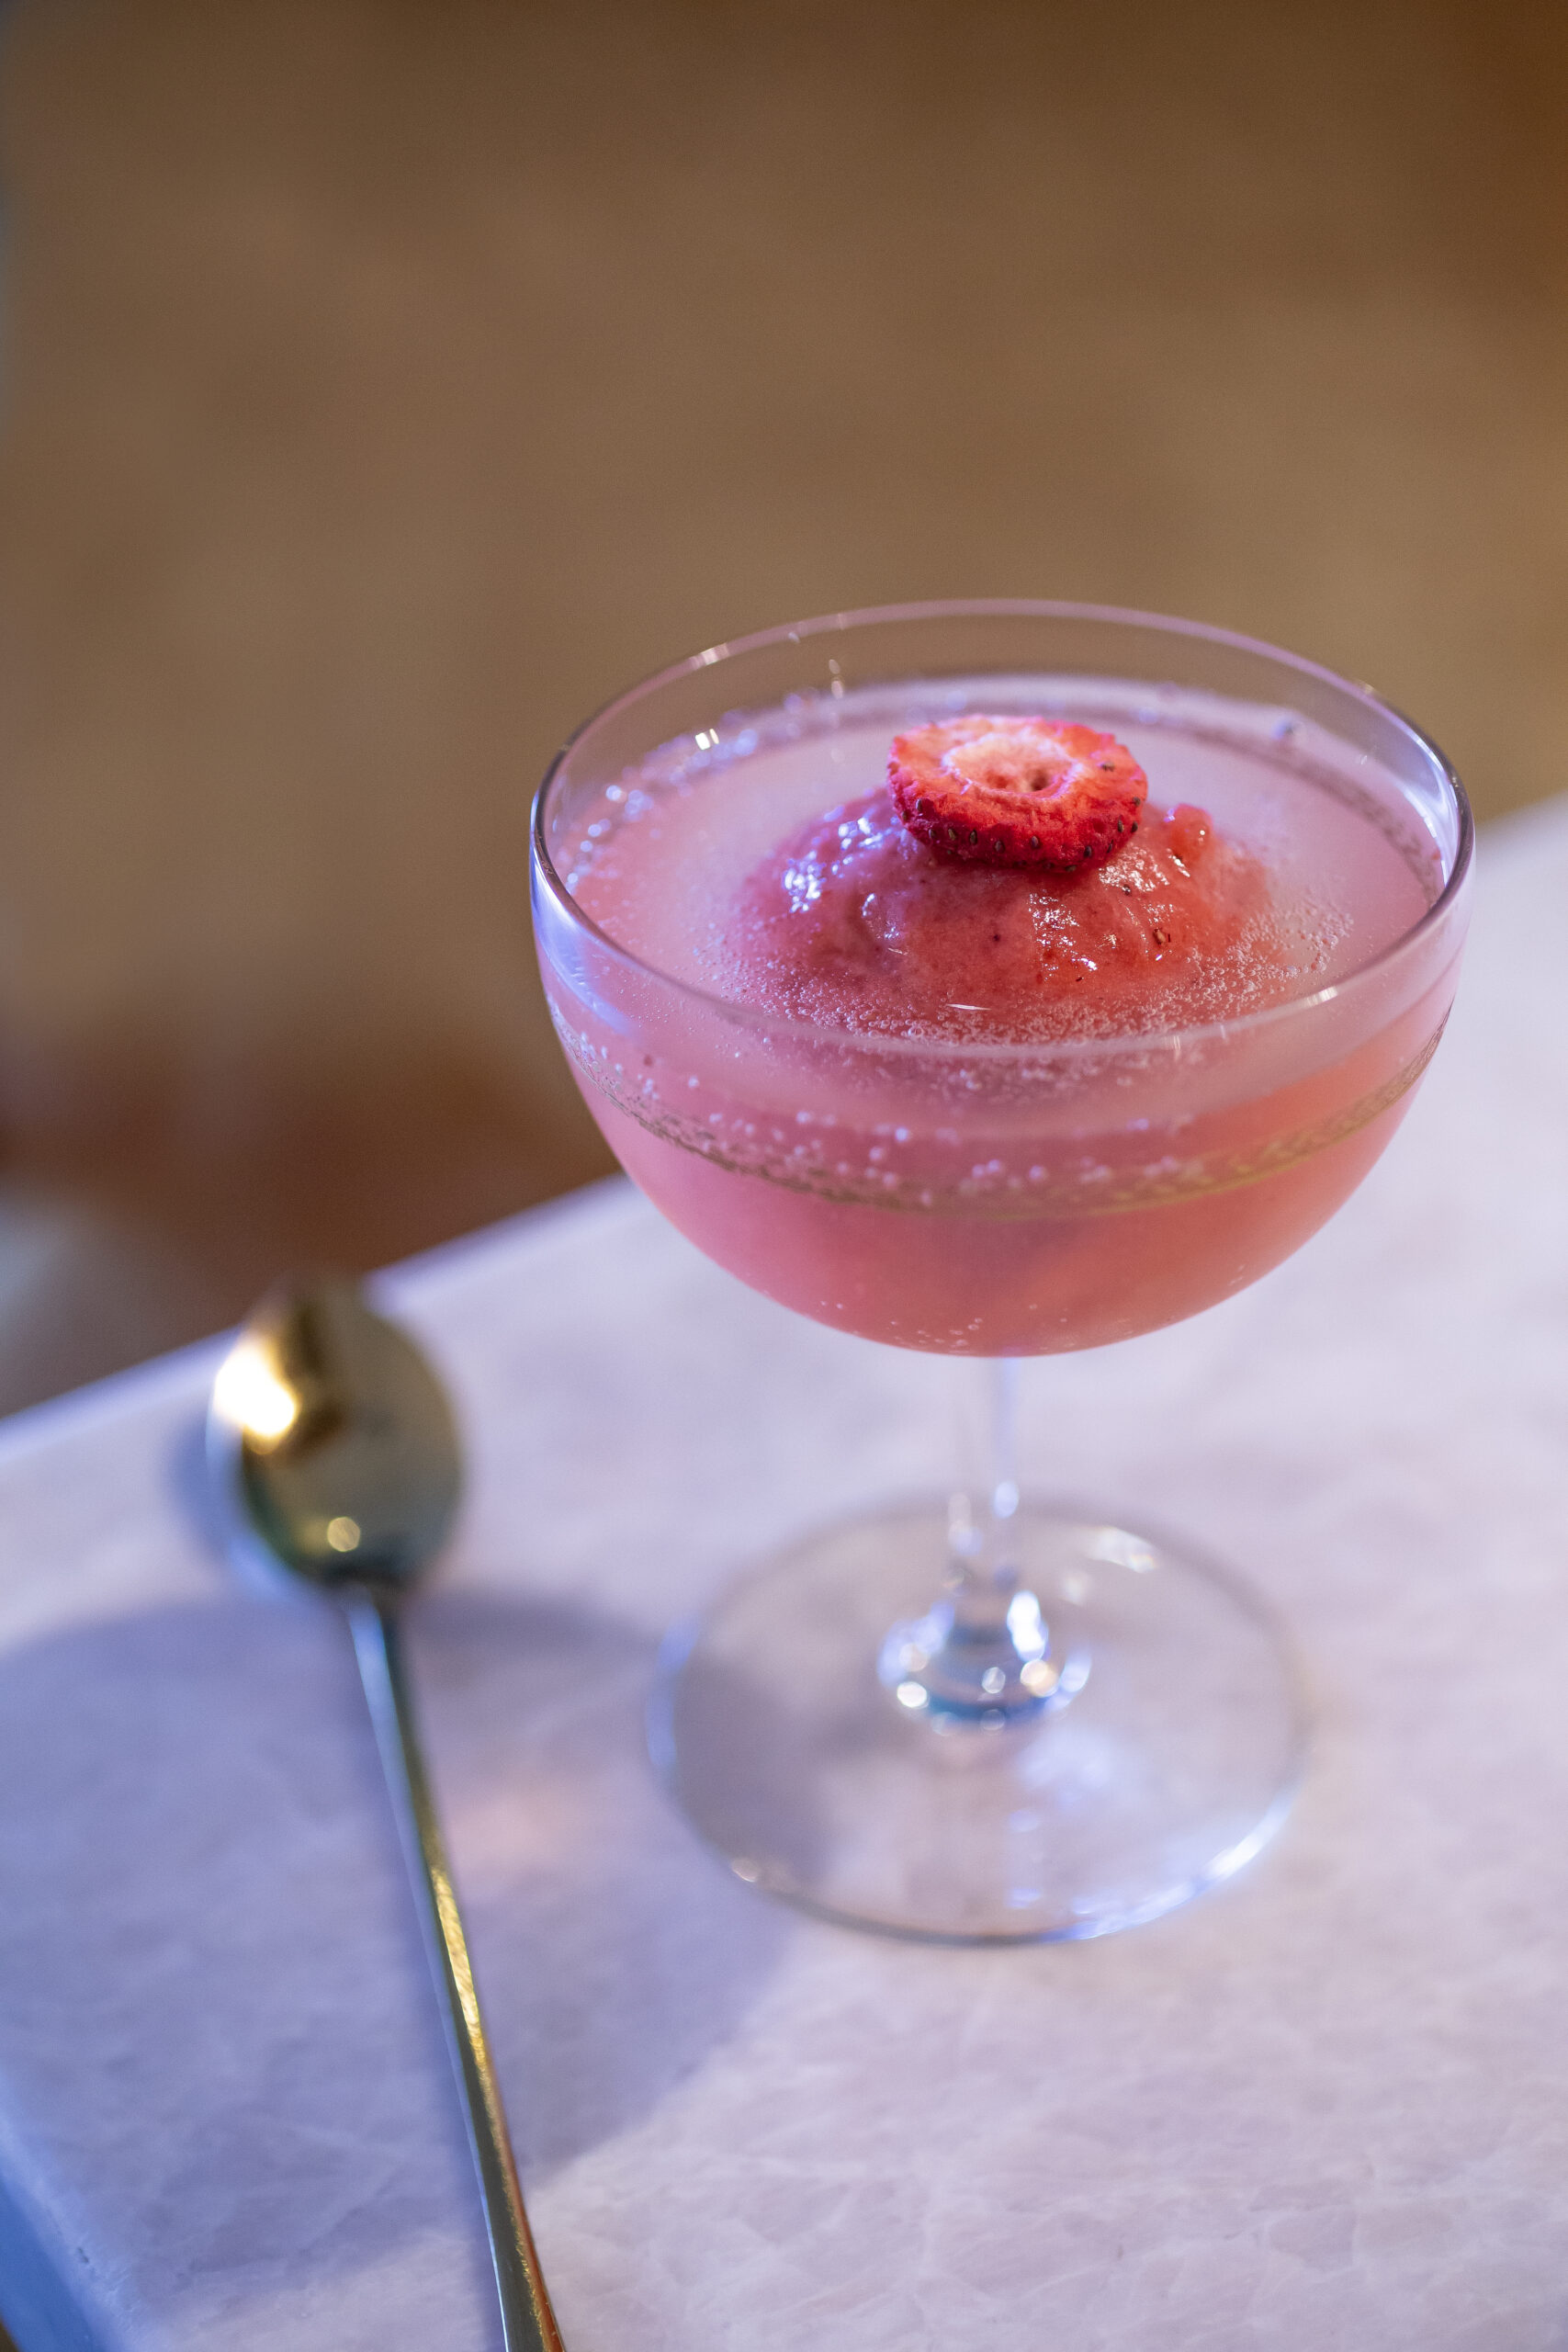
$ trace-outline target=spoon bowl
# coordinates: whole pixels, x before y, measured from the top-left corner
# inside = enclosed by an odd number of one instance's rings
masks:
[[[358,1587],[395,1595],[412,1588],[449,1534],[461,1488],[460,1444],[450,1404],[429,1363],[405,1334],[368,1307],[355,1284],[342,1278],[279,1285],[252,1314],[217,1378],[208,1423],[209,1459],[231,1511],[268,1559],[312,1584],[336,1590]]]

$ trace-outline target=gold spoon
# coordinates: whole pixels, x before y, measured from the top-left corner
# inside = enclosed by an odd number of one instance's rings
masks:
[[[447,1535],[461,1483],[459,1445],[450,1407],[434,1374],[411,1340],[368,1308],[351,1282],[288,1285],[268,1295],[249,1318],[217,1376],[208,1419],[208,1458],[223,1503],[268,1559],[335,1598],[345,1612],[440,1995],[485,2208],[507,2352],[564,2352],[523,2204],[500,2092],[485,2034],[459,1909],[420,1745],[400,1648],[398,1609]]]

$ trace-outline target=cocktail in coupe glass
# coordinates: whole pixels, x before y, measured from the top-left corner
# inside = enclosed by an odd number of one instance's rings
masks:
[[[1020,1494],[1013,1446],[1015,1360],[1124,1339],[1199,1312],[1279,1264],[1338,1207],[1384,1148],[1437,1045],[1454,990],[1467,909],[1472,827],[1461,787],[1434,746],[1368,691],[1265,646],[1181,622],[1064,605],[986,603],[838,615],[712,650],[631,691],[581,730],[548,775],[536,810],[534,889],[540,962],[557,1027],[586,1099],[623,1164],[660,1209],[709,1255],[761,1291],[831,1326],[915,1349],[976,1359],[978,1438],[955,1490],[830,1528],[732,1585],[701,1623],[672,1637],[653,1713],[654,1751],[692,1818],[742,1877],[835,1917],[899,1932],[976,1941],[1088,1936],[1153,1917],[1241,1866],[1279,1824],[1301,1766],[1303,1729],[1292,1669],[1266,1609],[1223,1568],[1111,1509],[1057,1508]],[[1147,774],[1149,826],[1167,848],[1213,837],[1262,898],[1162,997],[1160,906],[1121,848],[1099,873],[1141,924],[1134,987],[1070,940],[1050,942],[1053,1012],[1037,1017],[979,966],[996,932],[965,931],[976,968],[944,969],[946,910],[1001,885],[919,870],[897,909],[854,881],[856,855],[883,856],[889,741],[976,715],[1097,729]],[[786,933],[817,953],[829,921],[853,931],[832,988],[804,992],[775,951]],[[1043,938],[1055,901],[1010,895]],[[784,928],[753,920],[765,884]]]

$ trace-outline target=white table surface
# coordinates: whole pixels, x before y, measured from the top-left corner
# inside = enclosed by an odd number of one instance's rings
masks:
[[[797,1918],[734,1883],[671,1814],[641,1761],[639,1709],[660,1627],[754,1553],[843,1507],[928,1481],[942,1443],[948,1368],[828,1334],[745,1293],[615,1184],[399,1272],[386,1289],[450,1375],[472,1441],[471,1503],[446,1576],[413,1620],[416,1663],[437,1777],[541,2248],[570,2352],[1562,2352],[1568,2324],[1568,802],[1493,832],[1461,1003],[1422,1095],[1362,1193],[1290,1266],[1190,1326],[1028,1373],[1029,1433],[1040,1476],[1186,1528],[1252,1571],[1294,1623],[1317,1695],[1315,1761],[1281,1840],[1232,1885],[1156,1925],[1084,1946],[971,1951],[899,1946]],[[25,2352],[73,2345],[131,2352],[477,2352],[498,2342],[479,2222],[437,2021],[345,1642],[317,1603],[259,1603],[232,1582],[209,1532],[197,1442],[211,1350],[197,1350],[21,1417],[0,1433],[0,2300]]]

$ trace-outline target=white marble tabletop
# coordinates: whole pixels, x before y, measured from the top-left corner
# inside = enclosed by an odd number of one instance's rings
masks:
[[[660,1627],[754,1553],[840,1509],[929,1480],[947,1416],[948,1368],[830,1335],[749,1295],[615,1185],[398,1272],[386,1290],[450,1375],[472,1443],[471,1502],[446,1575],[412,1622],[424,1716],[540,2245],[571,2352],[1562,2352],[1568,2312],[1568,802],[1519,819],[1487,840],[1472,957],[1450,1037],[1388,1157],[1326,1233],[1252,1292],[1175,1331],[1028,1372],[1028,1431],[1037,1476],[1191,1531],[1254,1574],[1297,1629],[1316,1697],[1315,1759],[1280,1841],[1229,1887],[1153,1926],[1086,1945],[973,1951],[899,1946],[795,1917],[735,1883],[675,1818],[644,1768],[638,1715]],[[25,2351],[489,2352],[498,2343],[483,2242],[444,2048],[348,1651],[330,1611],[242,1592],[217,1553],[203,1497],[197,1425],[216,1350],[197,1350],[21,1417],[0,1433],[0,2306]]]

